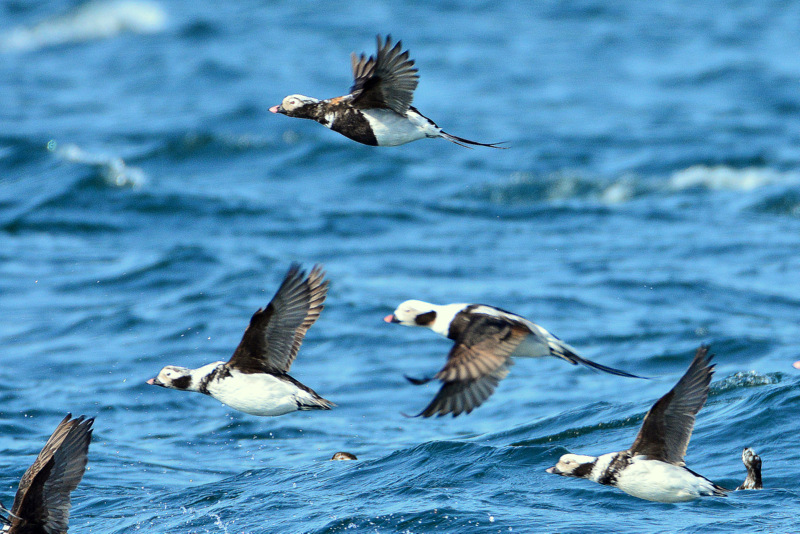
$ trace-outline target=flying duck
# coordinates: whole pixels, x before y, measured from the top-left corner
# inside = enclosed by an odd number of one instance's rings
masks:
[[[373,146],[395,146],[426,138],[442,138],[462,146],[475,145],[496,148],[505,148],[493,143],[482,143],[469,140],[446,133],[431,120],[423,115],[411,105],[419,77],[413,60],[409,59],[409,51],[402,52],[402,42],[398,41],[393,47],[390,35],[385,42],[377,35],[377,57],[352,54],[351,59],[354,81],[349,94],[325,100],[295,94],[285,97],[280,105],[272,106],[269,111],[292,117],[314,120],[334,131],[360,143]]]
[[[697,350],[691,365],[676,385],[656,402],[646,415],[636,439],[629,450],[605,454],[598,457],[574,454],[564,454],[555,466],[545,470],[549,473],[568,477],[585,478],[601,484],[613,486],[633,496],[646,500],[669,503],[689,501],[704,496],[724,496],[729,491],[686,467],[684,459],[697,414],[706,401],[714,366],[709,363],[714,355],[708,355],[708,346],[701,346]]]
[[[237,348],[228,362],[217,361],[195,369],[173,366],[165,366],[156,377],[146,381],[151,385],[206,394],[239,411],[258,416],[277,416],[300,410],[326,410],[335,405],[287,374],[308,330],[320,315],[329,285],[321,266],[315,266],[307,277],[297,264],[292,264],[276,294],[266,308],[259,309],[252,317]]]
[[[433,415],[442,416],[452,412],[453,417],[465,412],[469,413],[480,405],[492,394],[499,383],[508,373],[513,357],[527,357],[536,358],[550,356],[560,358],[574,365],[579,364],[619,376],[639,378],[635,375],[590,361],[579,356],[574,348],[562,341],[542,327],[519,315],[491,306],[479,304],[462,304],[437,305],[417,300],[409,300],[400,304],[394,312],[383,319],[386,323],[425,327],[454,341],[445,365],[434,377],[420,379],[405,377],[416,386],[437,379],[444,384],[435,398],[418,416],[429,417]]]

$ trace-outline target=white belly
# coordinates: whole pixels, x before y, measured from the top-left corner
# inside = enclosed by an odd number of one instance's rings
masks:
[[[369,109],[362,112],[368,121],[379,146],[396,146],[428,137],[435,136],[439,133],[434,131],[428,132],[428,121],[417,114],[409,112],[409,119],[390,110],[378,109]]]
[[[712,483],[705,479],[694,475],[684,468],[661,462],[635,457],[632,462],[620,475],[617,481],[617,488],[633,496],[646,500],[669,503],[690,501],[700,497],[714,494]]]
[[[232,376],[210,384],[208,389],[211,396],[234,409],[253,415],[264,416],[277,416],[292,412],[298,409],[295,399],[298,396],[309,396],[309,394],[290,383],[280,380],[268,374],[246,374],[234,372]]]

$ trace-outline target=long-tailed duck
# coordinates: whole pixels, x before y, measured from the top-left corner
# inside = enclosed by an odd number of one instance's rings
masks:
[[[257,416],[277,416],[300,410],[326,410],[335,405],[290,376],[288,372],[297,354],[306,333],[320,315],[329,285],[320,266],[315,266],[307,277],[297,264],[293,264],[276,294],[266,308],[259,309],[252,317],[241,341],[228,362],[217,361],[195,369],[172,366],[165,366],[156,377],[148,380],[148,384],[174,389],[199,392],[208,395],[237,410]]]
[[[11,534],[51,534],[67,532],[70,509],[70,494],[77,487],[83,476],[87,462],[87,455],[92,433],[93,418],[86,419],[82,416],[73,420],[69,413],[57,427],[48,440],[34,462],[22,476],[11,510],[0,507],[9,517],[0,517],[0,522],[5,523],[2,531]]]
[[[399,305],[394,313],[385,317],[383,321],[408,326],[423,326],[454,341],[445,365],[434,377],[419,379],[405,377],[416,386],[437,379],[444,383],[435,399],[417,416],[429,417],[435,414],[441,416],[450,413],[455,417],[464,412],[469,413],[480,405],[492,394],[499,383],[508,373],[513,357],[528,357],[535,358],[549,356],[560,358],[574,365],[580,364],[615,375],[636,378],[640,377],[590,361],[579,356],[574,349],[540,326],[520,316],[491,306],[478,304],[462,304],[436,305],[416,300],[408,300]]]
[[[332,456],[331,461],[344,461],[357,460],[357,458],[354,454],[347,452],[341,451],[337,452]]]
[[[761,467],[762,463],[760,456],[751,448],[743,448],[742,460],[747,470],[747,475],[745,481],[735,490],[755,490],[762,489]]]
[[[482,143],[469,140],[446,133],[431,120],[423,115],[411,104],[419,77],[413,60],[409,60],[409,51],[402,52],[402,42],[392,46],[391,36],[387,36],[384,44],[379,34],[377,40],[377,57],[351,54],[351,59],[354,81],[349,94],[325,100],[295,94],[285,97],[281,104],[270,108],[271,112],[294,117],[314,120],[334,131],[362,144],[377,146],[395,146],[426,138],[442,138],[462,146],[475,145],[497,148],[505,148],[493,143]]]
[[[670,503],[688,501],[704,496],[724,496],[727,490],[687,468],[684,459],[697,414],[707,399],[713,368],[707,346],[701,346],[688,369],[676,385],[656,402],[646,415],[639,432],[631,448],[625,451],[605,454],[598,457],[573,454],[564,454],[555,466],[547,469],[548,473],[570,477],[585,478],[601,484],[614,486],[631,495],[646,500]]]

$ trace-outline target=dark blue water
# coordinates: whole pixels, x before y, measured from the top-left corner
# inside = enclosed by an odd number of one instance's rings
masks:
[[[800,377],[790,364],[800,357],[800,6],[794,2],[448,2],[278,2],[99,1],[88,8],[70,0],[0,4],[0,500],[10,505],[18,480],[65,412],[97,416],[88,470],[73,498],[71,525],[75,532],[119,533],[402,532],[785,532],[798,530]],[[234,412],[210,398],[145,385],[167,363],[192,367],[229,357],[252,313],[268,302],[291,262],[324,263],[332,283],[325,310],[307,338],[291,374],[340,406],[334,410],[263,419]],[[450,344],[427,331],[384,324],[382,318],[409,297],[435,302],[486,302],[526,315],[572,344],[591,360],[656,378],[646,381],[624,379],[552,361],[520,360],[489,401],[469,416],[426,420],[403,418],[424,408],[437,386],[414,387],[402,378],[434,373],[443,363]],[[606,487],[544,473],[566,451],[596,455],[629,447],[647,410],[682,375],[699,343],[711,343],[718,365],[708,403],[700,413],[686,463],[724,487],[742,482],[741,447],[752,446],[763,456],[765,490],[677,505],[643,502]],[[422,74],[414,104],[453,134],[485,142],[507,141],[510,150],[466,149],[435,139],[384,149],[360,146],[314,123],[270,114],[267,109],[292,92],[324,98],[344,94],[350,85],[349,52],[372,52],[376,32],[403,38]],[[357,454],[359,462],[328,462],[339,449]]]

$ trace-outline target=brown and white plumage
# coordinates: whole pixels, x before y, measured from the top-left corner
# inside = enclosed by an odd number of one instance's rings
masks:
[[[690,366],[672,389],[658,400],[647,413],[634,443],[628,450],[604,454],[598,457],[570,453],[563,455],[555,466],[547,469],[548,473],[569,477],[584,478],[605,485],[614,486],[631,495],[642,499],[660,502],[680,502],[692,500],[704,496],[725,496],[727,490],[686,467],[684,457],[694,427],[695,417],[707,399],[714,366],[710,364],[712,356],[708,354],[708,346],[701,346],[697,350]]]
[[[629,450],[632,455],[640,455],[681,466],[685,465],[683,460],[692,434],[696,416],[707,400],[711,378],[715,367],[709,363],[713,355],[708,355],[708,346],[700,346],[690,366],[675,386],[655,403],[646,415],[636,439]]]
[[[7,520],[9,534],[58,534],[67,532],[71,502],[70,495],[82,479],[87,463],[87,455],[92,433],[93,418],[86,419],[82,416],[73,420],[69,413],[61,422],[50,437],[34,462],[21,478],[15,498]]]
[[[392,315],[385,317],[384,321],[409,326],[426,327],[454,342],[443,368],[433,377],[424,379],[406,378],[414,384],[423,384],[435,379],[440,380],[443,384],[437,396],[419,415],[425,417],[436,415],[441,416],[450,413],[455,417],[462,413],[469,413],[483,403],[492,394],[499,383],[507,375],[515,357],[527,357],[534,358],[550,356],[562,359],[574,365],[579,364],[615,375],[639,378],[632,374],[599,364],[581,357],[575,350],[542,327],[520,316],[492,306],[477,304],[460,304],[438,305],[416,300],[409,300],[400,304]]]
[[[370,56],[351,54],[351,62],[354,81],[349,94],[324,100],[297,94],[286,96],[281,104],[271,107],[269,111],[292,117],[313,120],[359,143],[375,146],[395,146],[426,138],[442,138],[462,146],[475,145],[496,148],[505,148],[492,143],[481,143],[448,134],[411,105],[419,76],[413,60],[409,59],[409,51],[403,51],[400,40],[394,46],[390,35],[384,42],[378,34],[376,56]]]
[[[742,459],[747,471],[747,475],[745,481],[735,489],[737,490],[757,490],[763,488],[761,472],[762,465],[762,461],[760,457],[753,449],[748,447],[743,449],[742,455]]]
[[[165,366],[157,377],[148,380],[148,384],[174,389],[194,391],[209,395],[232,408],[254,415],[275,416],[299,410],[329,409],[335,405],[287,374],[308,330],[320,315],[329,285],[321,266],[315,266],[307,277],[297,264],[292,264],[275,296],[268,305],[254,313],[239,344],[228,362],[214,362],[196,369],[173,366]]]

